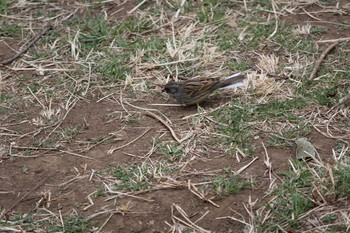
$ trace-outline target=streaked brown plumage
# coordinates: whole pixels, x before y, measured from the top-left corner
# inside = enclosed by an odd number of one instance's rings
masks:
[[[186,106],[196,104],[201,102],[207,98],[213,92],[218,89],[232,88],[235,87],[244,86],[242,81],[245,79],[245,75],[240,73],[235,74],[224,79],[215,78],[197,79],[188,80],[175,82],[172,81],[166,84],[163,90],[173,97],[181,104]]]

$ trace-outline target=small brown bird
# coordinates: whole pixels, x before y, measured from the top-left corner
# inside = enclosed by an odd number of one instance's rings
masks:
[[[199,79],[187,80],[175,82],[171,81],[165,85],[163,90],[178,101],[181,104],[185,106],[192,105],[199,103],[206,99],[213,92],[218,89],[227,89],[231,88],[242,87],[246,85],[242,82],[246,77],[243,73],[238,73],[228,77],[224,79],[214,78]]]

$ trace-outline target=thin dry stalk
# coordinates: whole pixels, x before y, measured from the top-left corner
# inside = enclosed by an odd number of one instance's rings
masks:
[[[274,31],[270,34],[268,38],[272,38],[277,32],[278,30],[278,16],[276,10],[276,4],[274,0],[272,0],[271,3],[275,17],[275,27]]]
[[[344,38],[339,38],[335,39],[321,40],[316,42],[319,43],[330,43],[339,42],[337,43],[341,42],[345,42],[350,40],[350,37],[346,37]]]
[[[318,18],[317,17],[312,15],[311,13],[307,11],[302,7],[301,9],[306,13],[304,14],[306,14],[310,17],[318,21],[322,21],[322,19]]]
[[[101,231],[106,224],[107,224],[114,214],[115,213],[111,213],[104,223],[103,223],[96,233],[102,232]]]
[[[202,233],[210,233],[211,231],[205,229],[200,227],[190,220],[188,216],[184,210],[178,205],[177,204],[173,204],[171,210],[172,208],[172,216],[171,216],[174,223],[179,222],[183,224],[193,230],[198,231]],[[175,212],[175,210],[185,219],[183,220],[176,216],[174,212]]]
[[[73,100],[73,101],[70,107],[69,106],[70,103],[68,101],[66,104],[66,110],[68,107],[68,109],[63,117],[53,130],[46,136],[46,141],[51,135],[51,134],[57,130],[66,118],[71,110],[72,110],[75,105],[78,101],[79,100]]]
[[[253,160],[246,165],[239,169],[238,171],[234,172],[234,175],[238,175],[244,171],[246,169],[254,162],[259,158],[257,157],[256,156]]]
[[[226,103],[220,106],[205,112],[202,112],[194,114],[189,115],[182,118],[182,120],[188,119],[194,117],[203,115],[207,114],[212,113],[224,107],[229,104],[231,103]]]
[[[57,150],[60,152],[75,156],[82,158],[93,160],[97,160],[94,158],[93,158],[83,155],[69,151],[63,150]]]
[[[269,153],[268,155],[267,149],[264,143],[262,141],[262,145],[264,149],[265,154],[264,159],[264,163],[266,166],[268,170],[269,178],[270,183],[269,186],[269,190],[272,190],[273,189],[273,185],[275,181],[275,180],[272,176],[272,162],[270,160]]]
[[[87,196],[88,202],[89,200],[89,205],[88,205],[82,209],[84,210],[84,211],[88,209],[92,206],[94,205],[94,203],[91,197],[93,195],[98,192],[96,191],[95,191],[91,193]]]
[[[74,182],[76,182],[82,179],[87,178],[90,176],[88,175],[78,175],[69,180],[58,185],[51,185],[53,186],[57,186],[63,189],[63,190],[67,189],[70,184]],[[64,187],[65,186],[67,187]]]
[[[35,147],[31,147],[15,146],[11,145],[10,150],[13,148],[13,149],[24,150],[38,150],[51,151],[55,151],[64,153],[76,156],[82,158],[94,160],[96,160],[97,159],[93,158],[79,154],[73,152],[57,149],[59,148],[49,148]],[[26,157],[25,155],[24,157]],[[11,155],[11,152],[10,153]]]
[[[153,118],[161,122],[170,132],[173,138],[179,143],[180,143],[185,139],[179,139],[176,134],[175,132],[169,124],[162,119],[157,115],[149,111],[145,111],[144,114]]]
[[[141,2],[131,10],[127,12],[129,13],[127,14],[131,14],[144,4],[147,0],[144,0]]]
[[[117,194],[116,196],[110,197],[106,199],[107,201],[113,199],[114,199],[121,196],[125,196],[148,202],[154,202],[154,200],[140,197],[133,195],[129,193],[121,192],[112,190],[112,188],[105,183],[103,182],[104,185],[107,190],[107,192],[113,194]]]
[[[65,224],[64,226],[64,222],[61,210],[60,208],[58,212],[59,212],[59,217],[61,224],[62,228],[64,228]]]
[[[132,144],[138,140],[151,130],[150,128],[149,128],[145,130],[141,135],[129,142],[121,146],[114,148],[113,147],[106,153],[111,154],[112,154],[117,150],[121,149],[131,144]]]
[[[84,149],[79,152],[85,152],[91,150],[93,148],[94,148],[99,145],[117,136],[116,133],[110,133],[111,135],[103,139],[96,143],[91,146],[89,146],[85,149]],[[117,138],[112,141],[121,141],[124,139],[120,138]],[[122,131],[124,128],[123,126]]]
[[[212,201],[212,200],[205,198],[205,196],[192,184],[191,183],[189,179],[188,182],[188,188],[191,192],[202,200],[210,203],[216,207],[219,208],[220,206]]]
[[[0,227],[0,231],[3,232],[10,232],[8,231],[13,232],[18,232],[22,233],[24,231],[22,229],[18,229],[11,227]]]
[[[35,36],[28,42],[24,45],[22,49],[15,55],[12,57],[1,62],[1,65],[7,65],[9,64],[18,58],[23,54],[29,50],[29,48],[33,46],[39,39],[45,35],[48,31],[53,29],[52,25],[49,25],[42,31]]]
[[[342,97],[337,104],[334,105],[327,113],[328,113],[338,107],[349,107],[350,105],[350,95],[345,95],[347,96]]]
[[[328,53],[332,50],[340,43],[337,42],[332,43],[323,53],[322,53],[320,57],[315,64],[315,65],[312,72],[310,76],[310,80],[314,80],[318,71],[319,68],[322,62]]]
[[[166,120],[167,122],[171,123],[170,119],[166,117],[163,113],[156,109],[143,108],[138,106],[133,105],[129,103],[126,101],[124,101],[125,103],[134,108],[144,111],[150,111],[154,112],[153,111],[157,112],[163,116]]]
[[[217,217],[216,219],[220,220],[221,219],[230,219],[236,221],[245,225],[250,226],[250,224],[245,221],[243,217],[243,220],[236,218],[232,216],[225,216],[223,217]]]

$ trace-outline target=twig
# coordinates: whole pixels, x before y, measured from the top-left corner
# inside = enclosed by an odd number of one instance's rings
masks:
[[[81,158],[92,159],[90,160],[95,160],[97,159],[86,156],[76,153],[64,150],[59,150],[59,152],[60,152],[76,156]]]
[[[113,191],[109,189],[108,192],[110,194],[117,194],[117,195],[110,197],[107,199],[105,200],[109,200],[114,199],[121,196],[125,196],[133,198],[140,200],[142,200],[148,202],[154,202],[154,200],[150,199],[148,199],[140,197],[127,193],[120,192],[116,191]]]
[[[189,179],[188,182],[188,189],[195,195],[199,198],[204,201],[206,201],[210,203],[216,207],[219,208],[220,206],[212,201],[212,200],[205,197],[204,194],[201,193],[190,181]]]
[[[103,223],[99,229],[98,229],[97,233],[101,232],[102,229],[108,222],[112,217],[114,214],[115,213],[111,213],[104,223]]]
[[[29,48],[33,46],[40,38],[44,36],[48,31],[53,29],[52,25],[50,25],[47,27],[42,31],[34,37],[28,42],[25,45],[19,52],[12,57],[1,62],[0,64],[3,65],[7,65],[9,64],[18,58],[23,54],[29,50]]]
[[[350,95],[348,95],[340,99],[338,103],[333,106],[327,113],[328,113],[335,109],[335,108],[344,106],[345,107],[350,106]]]
[[[114,152],[115,151],[123,148],[135,142],[143,136],[148,132],[150,131],[150,128],[147,129],[143,132],[145,133],[143,133],[139,136],[133,140],[123,145],[116,148],[112,148],[106,153],[110,154],[113,154]]]
[[[310,17],[318,21],[322,21],[323,20],[314,16],[310,13],[308,12],[302,7],[301,9]]]
[[[198,58],[190,58],[188,59],[180,60],[168,62],[159,64],[152,64],[152,66],[157,67],[171,65],[175,64],[182,63],[190,61],[196,61],[200,59]]]
[[[276,179],[273,179],[272,174],[273,169],[272,165],[272,161],[271,163],[270,158],[266,147],[264,143],[262,141],[262,145],[265,153],[264,160],[264,164],[266,165],[268,174],[269,174],[269,179],[270,183],[269,186],[269,190],[272,190],[273,186],[274,183]]]
[[[180,107],[183,105],[179,104],[159,104],[155,103],[157,104],[148,104],[151,106],[163,106],[176,107]]]
[[[28,85],[27,88],[31,94],[37,101],[42,107],[44,111],[45,109],[46,111],[46,108],[43,104],[32,91]]]
[[[93,158],[79,154],[73,152],[57,149],[59,148],[51,148],[35,147],[31,147],[17,146],[13,146],[10,148],[21,150],[40,150],[51,151],[55,151],[72,155],[83,158],[94,160],[96,160],[97,159]]]
[[[178,18],[181,11],[184,6],[184,5],[186,1],[187,0],[182,0],[181,4],[180,4],[179,8],[176,13],[175,16],[175,18]]]
[[[315,65],[312,72],[310,76],[310,80],[313,80],[316,76],[318,70],[322,62],[328,53],[339,44],[338,43],[337,41],[333,43],[321,54],[321,56],[320,57],[315,64]]]
[[[124,101],[126,104],[134,108],[145,111],[155,111],[162,115],[168,122],[171,122],[162,112],[156,109],[145,108],[137,106],[134,105],[129,103],[126,101]]]
[[[171,212],[172,218],[174,223],[177,223],[173,220],[176,220],[180,222],[188,227],[189,227],[196,231],[204,233],[210,233],[211,231],[205,229],[197,225],[189,219],[189,218],[185,211],[178,205],[174,203],[173,203],[171,207]],[[175,216],[174,211],[175,213],[174,209],[176,209],[180,215],[184,218],[184,220],[179,218],[180,217]]]
[[[88,151],[97,146],[114,137],[116,137],[116,135],[112,134],[112,135],[107,137],[96,143],[91,146],[89,146],[86,148],[80,151],[80,152],[84,152]],[[118,138],[113,141],[120,141],[124,139]]]
[[[278,28],[278,16],[276,10],[276,5],[274,1],[271,1],[271,3],[275,17],[275,27],[274,31],[270,34],[268,38],[272,38],[277,32]]]
[[[230,103],[226,103],[222,105],[213,109],[208,110],[210,111],[195,113],[197,114],[193,114],[183,117],[182,120],[184,120],[190,118],[191,118],[202,115],[208,114],[216,111],[220,109],[229,104]]]
[[[24,231],[17,229],[16,229],[12,227],[0,227],[0,231],[7,232],[19,232],[20,233]]]
[[[236,172],[234,172],[234,175],[238,175],[246,169],[254,162],[259,158],[257,157],[256,156],[253,160],[246,165],[241,168]]]
[[[349,41],[350,39],[350,37],[346,37],[344,38],[331,39],[325,40],[317,41],[317,43],[325,43],[336,42],[340,42]]]
[[[171,134],[175,140],[179,143],[183,142],[181,141],[183,140],[180,140],[177,136],[175,132],[170,126],[169,124],[168,124],[162,119],[157,115],[149,111],[145,111],[144,114],[151,117],[156,119],[162,123],[171,133]]]
[[[45,150],[54,151],[58,151],[58,149],[57,148],[53,148],[37,147],[33,147],[17,146],[12,146],[12,148],[20,150]]]
[[[140,6],[144,4],[147,0],[144,0],[136,6],[131,10],[126,13],[130,14],[137,10]]]
[[[249,226],[251,225],[243,220],[241,220],[232,216],[225,216],[223,217],[217,217],[215,218],[219,220],[220,219],[230,219],[241,223],[245,225]]]
[[[68,103],[69,104],[67,101],[66,106],[67,106],[66,109],[69,108],[68,109],[62,119],[61,118],[60,122],[58,122],[54,129],[46,136],[46,140],[50,137],[53,132],[57,130],[56,129],[60,127],[60,126],[66,118],[69,113],[73,108],[77,102],[79,100],[77,100],[73,103],[71,104],[73,105],[68,108]]]
[[[338,139],[343,140],[350,139],[350,133],[349,135],[337,136],[330,135],[322,131],[318,128],[317,127],[317,126],[312,124],[313,127],[321,134],[326,137],[334,139]]]

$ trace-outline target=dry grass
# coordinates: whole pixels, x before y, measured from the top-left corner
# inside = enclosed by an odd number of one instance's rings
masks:
[[[4,139],[0,144],[0,158],[4,164],[11,160],[39,159],[49,156],[81,159],[85,165],[79,162],[70,167],[70,176],[63,172],[50,181],[52,188],[41,193],[34,208],[26,213],[12,213],[26,197],[36,191],[45,179],[10,206],[1,208],[0,231],[19,232],[23,229],[74,232],[76,226],[82,233],[88,228],[94,232],[102,232],[110,224],[113,216],[145,216],[148,211],[138,209],[137,203],[155,206],[154,192],[161,191],[185,190],[191,198],[221,211],[214,216],[214,211],[203,208],[192,216],[181,204],[173,202],[167,207],[170,218],[162,222],[169,232],[210,232],[207,221],[239,222],[246,232],[326,231],[340,229],[349,231],[350,220],[346,195],[336,189],[343,186],[339,183],[348,163],[350,133],[348,103],[349,71],[343,62],[344,56],[341,51],[348,49],[347,37],[326,39],[314,32],[316,21],[328,25],[332,21],[321,18],[329,14],[348,15],[348,8],[319,1],[277,1],[256,3],[247,1],[194,1],[142,1],[127,8],[129,0],[122,2],[117,8],[112,0],[99,3],[71,2],[67,4],[23,1],[0,8],[1,17],[9,22],[8,30],[11,36],[1,34],[3,44],[11,48],[10,52],[23,53],[10,64],[0,67],[1,121],[0,134]],[[209,104],[186,109],[174,104],[160,89],[171,79],[207,77],[225,77],[238,71],[247,73],[247,89],[224,91],[209,97]],[[286,154],[289,159],[277,160],[289,167],[290,177],[275,173],[277,158],[268,153],[280,147],[288,150],[300,136],[308,136],[315,131],[343,147],[327,148],[331,161],[320,157],[309,163],[295,161]],[[51,203],[63,198],[60,190],[70,190],[87,184],[88,194],[84,194],[85,205],[80,213],[72,206],[69,210],[53,209]],[[232,184],[232,176],[238,176],[251,185],[252,192],[259,194],[257,199],[247,198],[239,201],[243,206],[240,212],[231,207],[219,204],[241,190]],[[316,42],[337,40],[335,51],[319,55],[324,50]],[[289,24],[284,20],[295,15],[311,17],[308,23]],[[92,123],[105,130],[102,134],[83,135],[92,127]],[[304,203],[295,207],[293,202],[282,202],[296,197]],[[236,166],[227,172],[222,164],[216,162],[223,158],[228,166]],[[53,32],[41,33],[48,23],[53,26]],[[40,37],[29,49],[28,42],[39,33]],[[255,188],[256,180],[263,181],[264,187]],[[94,226],[86,226],[93,220],[103,218]],[[124,19],[115,19],[119,13],[125,11]],[[122,155],[129,158],[110,164]],[[83,108],[92,103],[98,110]],[[80,116],[77,108],[90,114]],[[210,163],[215,169],[200,168]],[[97,151],[103,154],[102,158],[95,158]],[[8,195],[14,190],[0,190]],[[13,25],[18,25],[20,29],[17,34]],[[98,170],[89,168],[98,163]],[[61,168],[51,167],[53,173]],[[350,28],[348,24],[336,26]],[[306,185],[297,183],[304,179]],[[84,118],[93,115],[91,119]]]

